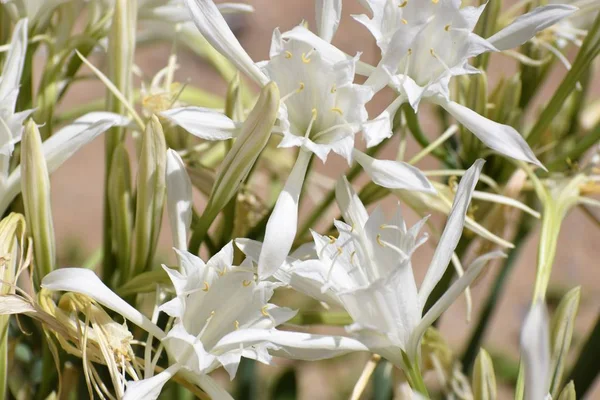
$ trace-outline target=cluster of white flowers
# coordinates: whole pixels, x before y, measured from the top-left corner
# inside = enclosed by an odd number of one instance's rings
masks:
[[[286,32],[274,29],[268,61],[256,62],[246,53],[221,14],[225,12],[251,12],[251,7],[238,4],[217,5],[211,0],[139,1],[138,18],[167,36],[176,30],[202,36],[219,53],[262,88],[274,83],[281,96],[271,133],[281,136],[278,148],[298,148],[297,158],[268,218],[263,242],[242,238],[232,240],[206,262],[186,250],[192,216],[192,188],[185,164],[177,151],[166,151],[167,207],[179,268],[164,267],[175,292],[161,291],[153,318],[147,317],[116,294],[89,269],[70,268],[56,270],[43,277],[42,289],[73,292],[88,296],[148,332],[143,379],[123,377],[124,399],[156,399],[166,383],[178,373],[216,399],[231,398],[208,374],[222,366],[234,379],[242,356],[270,365],[274,356],[308,360],[325,359],[352,352],[374,352],[404,370],[414,390],[419,389],[422,339],[426,331],[470,285],[490,260],[505,256],[497,250],[478,257],[432,306],[425,308],[431,294],[452,262],[485,161],[478,159],[464,174],[454,192],[448,218],[423,281],[418,285],[413,274],[412,255],[428,238],[420,234],[427,217],[408,229],[399,208],[390,220],[379,207],[370,214],[345,176],[338,177],[335,189],[336,199],[344,221],[334,221],[338,237],[312,232],[314,242],[292,251],[297,232],[299,199],[313,154],[325,164],[331,151],[343,157],[349,164],[358,163],[376,186],[437,196],[436,186],[414,165],[396,160],[379,160],[356,148],[356,135],[361,134],[367,149],[378,145],[393,136],[393,121],[401,105],[408,103],[416,113],[422,101],[437,104],[494,152],[544,168],[520,133],[510,126],[497,123],[456,102],[450,86],[452,78],[480,72],[468,60],[487,52],[499,52],[516,47],[577,11],[572,5],[552,4],[534,9],[486,39],[472,32],[487,5],[462,7],[461,0],[361,0],[368,14],[352,16],[372,34],[382,55],[376,67],[360,60],[361,54],[348,55],[331,44],[342,16],[342,0],[317,0],[316,5],[316,34],[302,24]],[[20,168],[9,173],[10,156],[23,131],[23,122],[33,111],[15,111],[28,40],[28,23],[43,24],[50,10],[32,6],[29,1],[2,1],[17,22],[0,81],[0,212],[4,212],[20,190]],[[319,335],[277,328],[294,317],[297,312],[268,302],[279,287],[289,287],[327,305],[343,308],[352,319],[344,335]],[[105,111],[84,116],[43,142],[43,150],[50,173],[80,147],[111,127],[131,125],[131,119]],[[542,304],[535,305],[525,325],[523,339],[527,399],[540,400],[547,395],[548,342],[547,323]],[[227,140],[241,136],[243,125],[213,108],[171,105],[159,111],[161,118],[206,141]],[[370,118],[366,106],[383,87],[391,87],[396,96],[380,115]],[[163,348],[168,356],[169,367],[153,374]],[[247,258],[234,266],[234,242]],[[170,317],[166,326],[156,323],[161,312]],[[356,83],[356,74],[366,78],[363,84]],[[53,0],[52,8],[63,2]]]

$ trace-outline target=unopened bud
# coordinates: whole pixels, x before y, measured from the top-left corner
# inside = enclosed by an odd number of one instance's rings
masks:
[[[494,369],[492,360],[489,354],[482,347],[475,361],[472,381],[472,385],[474,400],[493,400],[497,398],[497,387]]]

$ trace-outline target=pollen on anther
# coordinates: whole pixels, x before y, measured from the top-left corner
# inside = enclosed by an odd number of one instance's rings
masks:
[[[340,256],[343,252],[343,251],[342,247],[337,247],[337,251]]]
[[[400,8],[404,8],[408,3],[408,0],[406,0],[397,6]]]
[[[448,32],[450,30],[451,24],[447,24],[444,28],[444,30]]]
[[[316,108],[313,108],[311,111],[312,114],[314,118],[316,118],[318,114],[318,112]]]
[[[309,58],[307,58],[306,53],[302,53],[302,57],[301,55],[302,61],[303,63],[307,64],[311,62],[311,59]]]
[[[202,290],[205,292],[207,292],[208,291],[210,287],[207,281],[204,281],[204,286]]]
[[[242,283],[244,287],[248,287],[252,282],[253,281],[247,280],[242,280],[244,281]]]
[[[385,247],[385,245],[382,241],[381,238],[381,234],[379,234],[376,236],[376,240],[378,244],[382,247]]]
[[[434,4],[438,4],[439,0],[432,0],[433,5]]]
[[[402,18],[401,21],[403,24],[408,24],[408,21],[406,19]]]
[[[408,55],[412,55],[413,50],[411,49],[413,48],[409,48],[407,52],[408,52]]]
[[[261,314],[266,317],[269,317],[270,316],[268,312],[267,311],[268,306],[266,305],[261,308]]]
[[[303,90],[304,90],[305,86],[305,83],[303,82],[299,82],[299,86],[298,91],[299,92]]]
[[[356,251],[352,251],[350,258],[350,263],[353,264],[354,258],[356,254]]]
[[[330,235],[328,235],[330,244],[331,244],[335,243],[336,239],[334,236]]]
[[[431,56],[436,57],[436,56],[435,52],[433,48],[430,48],[430,52]]]
[[[332,110],[331,111],[338,113],[339,115],[343,115],[343,111],[339,108],[338,107],[334,107],[330,109]]]
[[[239,330],[239,321],[235,320],[234,325],[235,329],[238,330]]]
[[[290,51],[285,51],[285,58],[290,59],[291,59],[293,55],[292,54]]]
[[[331,89],[330,92],[333,93],[331,94],[336,93],[337,89],[336,85],[334,84]]]

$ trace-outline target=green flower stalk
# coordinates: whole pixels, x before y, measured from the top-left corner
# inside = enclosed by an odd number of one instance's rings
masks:
[[[0,295],[5,295],[14,293],[14,288],[9,285],[15,283],[17,273],[26,265],[26,261],[25,250],[26,246],[25,233],[26,226],[24,217],[19,214],[12,213],[7,217],[0,221],[0,279],[3,281],[0,284]],[[7,363],[9,315],[0,315],[0,397],[5,398],[7,387],[7,383],[8,367]]]
[[[22,191],[25,214],[29,236],[33,238],[34,260],[34,284],[37,289],[42,278],[56,268],[56,250],[50,196],[50,183],[48,169],[44,155],[40,133],[37,126],[33,120],[29,120],[24,131],[22,142],[21,166],[22,172]]]
[[[221,164],[206,207],[201,218],[196,225],[189,245],[189,251],[196,254],[210,226],[218,214],[234,196],[237,192],[241,184],[246,178],[268,141],[277,116],[280,98],[278,87],[275,83],[271,82],[262,89],[257,102],[243,125],[240,133],[233,146]]]
[[[153,261],[161,225],[162,211],[165,198],[166,186],[165,178],[166,170],[166,159],[167,155],[163,129],[157,117],[153,116],[147,126],[142,141],[137,178],[137,191],[134,236],[135,240],[132,268],[123,277],[122,283],[149,269]]]

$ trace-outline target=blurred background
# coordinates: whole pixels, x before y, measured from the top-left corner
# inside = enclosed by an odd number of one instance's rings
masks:
[[[52,198],[60,266],[78,266],[101,246],[104,157],[103,139],[99,138],[79,152],[52,176]],[[574,209],[564,223],[551,280],[549,302],[556,301],[570,288],[581,284],[582,298],[573,345],[573,354],[577,354],[581,343],[597,318],[600,306],[600,226],[579,209]],[[530,236],[508,281],[484,341],[484,347],[492,354],[502,352],[508,358],[505,365],[495,365],[500,384],[503,375],[511,376],[518,356],[518,338],[522,321],[531,301],[535,270],[538,233]],[[283,31],[290,29],[305,19],[314,28],[314,3],[308,0],[250,0],[249,4],[255,7],[254,14],[229,16],[229,22],[243,45],[255,61],[267,59],[273,29],[278,27]],[[347,398],[368,359],[367,355],[354,355],[331,361],[306,364],[299,362],[295,364],[296,381],[301,399],[328,399]],[[349,16],[366,12],[356,0],[345,0],[342,21],[333,43],[348,54],[362,53],[361,59],[372,64],[377,64],[379,51],[367,30]],[[180,68],[176,75],[178,82],[188,82],[219,95],[225,95],[226,83],[206,63],[180,46],[176,51]],[[458,355],[472,328],[466,321],[465,298],[460,298],[441,320],[440,328]],[[173,47],[169,42],[138,48],[136,62],[143,75],[141,80],[148,80],[165,65]],[[63,109],[103,97],[105,88],[97,81],[84,81],[72,89]],[[509,76],[517,71],[516,61],[503,55],[493,55],[489,75],[492,86],[501,76]],[[472,288],[474,318],[478,315],[480,304],[489,290],[489,285],[498,271],[492,267]],[[315,161],[317,170],[336,180],[348,166],[344,160],[332,154],[325,170],[319,160]],[[549,83],[537,96],[536,101],[540,105],[553,92],[566,70],[556,62]],[[413,259],[417,279],[423,276],[431,258],[432,244],[422,246]],[[383,90],[369,105],[370,115],[375,116],[394,99],[391,91]],[[288,370],[283,359],[277,369],[259,367],[261,373],[272,386]],[[436,118],[429,118],[426,110],[419,113],[422,126],[429,138],[440,134]],[[169,225],[165,223],[158,263],[171,260]],[[389,141],[379,158],[394,158],[399,144],[396,138]],[[434,169],[438,167],[434,160],[424,159],[418,166],[423,169]],[[404,206],[406,220],[412,225],[419,217]],[[596,383],[588,398],[600,398],[600,381]],[[383,203],[388,211],[398,202],[390,195]],[[591,96],[597,98],[600,92],[600,81],[596,80]],[[310,195],[302,206],[303,213],[312,206]],[[511,398],[512,392],[505,387],[502,391],[502,398]],[[416,145],[410,144],[407,155],[415,154]],[[314,228],[324,227],[332,222],[329,218]],[[434,215],[436,223],[444,223],[441,215]],[[93,58],[93,62],[102,67],[102,58]],[[323,180],[322,185],[332,185],[334,181]],[[259,392],[274,389],[260,387]],[[294,379],[289,373],[284,379]],[[330,217],[336,217],[334,208]],[[359,185],[366,181],[358,180]]]

